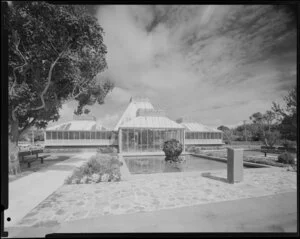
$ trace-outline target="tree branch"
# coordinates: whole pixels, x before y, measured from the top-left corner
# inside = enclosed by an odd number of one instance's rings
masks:
[[[12,115],[11,113],[13,121],[17,121],[17,119],[15,113],[17,109],[18,108],[14,108],[12,111]]]
[[[45,87],[40,96],[41,102],[42,100],[42,105],[38,107],[31,109],[33,111],[39,110],[44,108],[45,107],[45,103],[44,96],[47,92],[51,83],[52,73],[55,66],[57,62],[62,56],[66,51],[68,47],[66,49],[62,51],[56,59],[51,65],[49,71],[47,79],[47,83]]]
[[[20,39],[21,38],[17,39],[16,40],[17,36],[17,32],[14,33],[16,42],[14,43],[16,52],[17,52],[19,56],[23,59],[24,63],[23,65],[19,66],[14,68],[13,71],[14,81],[10,89],[9,88],[9,93],[10,95],[14,93],[14,88],[16,84],[17,80],[16,73],[17,70],[22,69],[23,72],[23,67],[26,65],[28,65],[28,63],[26,59],[20,51],[19,49]]]
[[[35,117],[32,121],[27,123],[23,128],[24,129],[19,130],[19,136],[20,136],[29,128],[34,125],[34,124],[36,120],[36,119]]]

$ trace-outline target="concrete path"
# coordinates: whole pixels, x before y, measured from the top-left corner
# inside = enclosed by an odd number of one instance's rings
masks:
[[[235,200],[218,203],[213,203],[189,207],[185,207],[169,210],[165,210],[127,215],[103,216],[93,219],[75,221],[61,224],[60,229],[56,232],[151,232],[297,232],[297,197],[296,192],[248,199]]]
[[[26,227],[31,226],[38,227],[45,225],[60,224],[69,221],[84,219],[106,215],[115,214],[113,215],[134,213],[143,211],[147,212],[217,202],[265,196],[288,192],[295,192],[297,188],[297,174],[281,168],[263,168],[259,169],[250,169],[244,170],[244,178],[243,182],[232,184],[226,183],[226,170],[220,170],[205,172],[168,173],[136,175],[131,175],[130,179],[126,181],[89,184],[63,185],[32,210],[19,222],[14,226]]]
[[[66,177],[71,174],[74,169],[75,168],[81,165],[89,159],[95,153],[88,152],[79,154],[61,162],[48,167],[24,177],[9,183],[9,209],[5,213],[5,219],[9,217],[11,218],[11,221],[5,221],[5,226],[9,227],[13,226],[35,207],[44,200],[56,190],[61,186],[62,186]]]
[[[66,222],[46,227],[9,228],[9,237],[43,237],[47,234],[52,233],[85,233],[122,232],[297,232],[297,192],[292,192],[274,195],[247,199],[234,200],[223,202],[205,204],[201,205],[156,211],[152,212],[144,212],[122,215],[113,215],[101,216],[96,218],[84,219],[70,222]]]

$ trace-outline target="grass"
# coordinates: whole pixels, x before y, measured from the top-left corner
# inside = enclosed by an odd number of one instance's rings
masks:
[[[292,167],[294,171],[295,169],[296,171],[296,166],[294,165],[289,164],[285,164],[278,162],[278,155],[280,154],[267,154],[267,158],[263,155],[265,154],[259,151],[244,151],[244,155],[243,160],[246,162],[256,163],[261,164],[278,167]],[[221,151],[202,152],[208,156],[210,156],[222,158],[227,158],[227,152],[226,150],[219,152]],[[297,157],[295,156],[297,155],[292,153],[293,157]]]
[[[68,155],[50,154],[42,154],[50,157],[45,158],[43,165],[40,160],[41,159],[34,160],[36,161],[31,162],[31,166],[29,169],[26,162],[20,162],[21,173],[17,175],[9,175],[9,182],[12,182],[23,177],[27,176],[31,174],[39,171],[55,164],[61,162],[70,158],[71,156],[72,155]]]

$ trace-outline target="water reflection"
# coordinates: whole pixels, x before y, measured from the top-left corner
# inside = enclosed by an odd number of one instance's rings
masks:
[[[133,174],[140,174],[163,173],[173,172],[192,171],[203,171],[207,170],[226,169],[227,167],[226,163],[196,157],[189,155],[182,156],[184,159],[183,163],[179,164],[171,164],[166,162],[164,156],[138,157],[137,156],[133,157],[126,157],[124,158],[129,170]]]

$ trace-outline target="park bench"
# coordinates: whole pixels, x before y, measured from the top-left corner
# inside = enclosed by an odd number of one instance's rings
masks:
[[[44,155],[40,155],[38,154],[43,153],[43,150],[37,149],[38,150],[21,151],[19,153],[20,161],[23,162],[25,161],[27,164],[29,169],[31,167],[31,163],[36,160],[39,159],[41,160],[41,163],[43,163],[45,158],[48,156]]]
[[[265,155],[266,158],[268,152],[269,153],[280,154],[286,152],[290,152],[295,153],[296,151],[296,149],[294,148],[278,147],[277,148],[273,147],[261,146],[261,153],[262,151]]]

